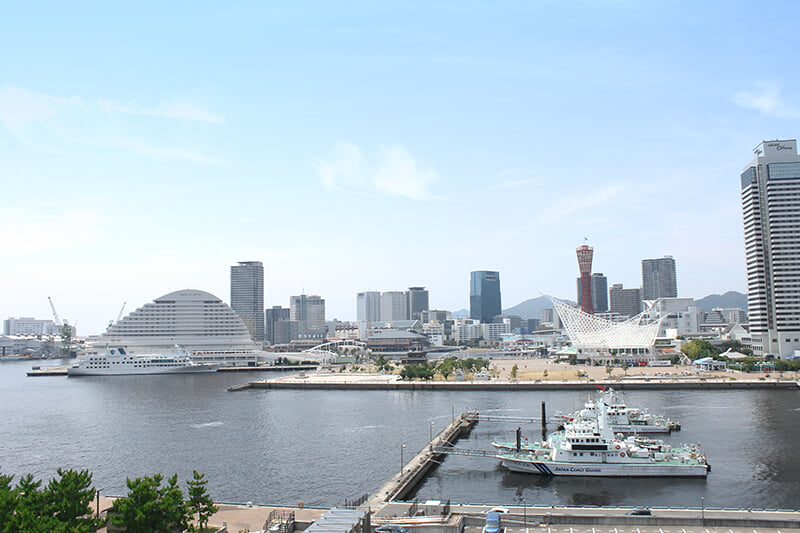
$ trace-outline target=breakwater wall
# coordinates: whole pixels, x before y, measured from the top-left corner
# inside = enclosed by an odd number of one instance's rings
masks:
[[[383,382],[348,381],[340,379],[334,380],[308,380],[276,380],[251,382],[230,387],[229,391],[253,389],[345,390],[430,391],[544,391],[595,390],[599,387],[611,387],[617,390],[705,390],[776,389],[791,390],[800,388],[796,381],[761,380],[680,380],[602,381],[520,382],[501,381],[441,382],[409,381]]]

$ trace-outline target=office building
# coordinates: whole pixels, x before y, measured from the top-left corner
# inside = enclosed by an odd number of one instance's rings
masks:
[[[593,248],[586,245],[583,245],[576,249],[576,253],[579,266],[581,288],[580,295],[580,307],[583,312],[590,314],[594,314],[594,309],[592,297],[591,282],[591,273],[593,254]]]
[[[275,333],[276,329],[276,323],[290,320],[290,309],[279,306],[274,306],[271,308],[266,309],[265,316],[265,321],[266,323],[265,334],[266,339],[271,345],[280,344],[282,343],[277,342]]]
[[[613,284],[609,291],[610,312],[630,317],[639,314],[642,309],[641,289],[637,288],[624,289],[622,284]]]
[[[357,322],[366,322],[368,325],[380,321],[381,297],[380,292],[376,291],[366,291],[357,293]]]
[[[443,323],[448,320],[452,320],[452,312],[445,310],[427,310],[422,312],[420,317],[420,321],[424,324],[431,322],[436,321]]]
[[[485,322],[491,322],[493,317],[502,314],[500,280],[499,272],[495,271],[472,271],[470,281],[470,319]]]
[[[301,322],[305,325],[305,334],[325,333],[327,329],[325,322],[325,300],[317,295],[306,295],[290,296],[290,320]],[[301,331],[301,338],[305,335]]]
[[[670,256],[665,256],[657,259],[645,259],[641,261],[642,279],[642,299],[650,301],[662,298],[677,298],[676,264],[674,259]]]
[[[411,320],[421,320],[421,312],[429,310],[429,292],[423,287],[409,287],[406,293],[407,299],[407,318]]]
[[[230,267],[231,307],[242,319],[251,334],[252,339],[256,342],[261,342],[265,341],[264,328],[264,276],[262,263],[258,261],[244,261]]]
[[[591,288],[593,308],[595,313],[603,313],[608,311],[608,291],[607,278],[601,273],[591,273]],[[577,298],[578,306],[582,306],[582,278],[578,277],[576,282],[577,286]]]
[[[401,291],[386,291],[381,294],[380,303],[380,322],[393,322],[406,320],[408,315],[407,306],[407,297],[405,292]]]
[[[3,321],[3,335],[59,335],[59,329],[53,320],[48,320],[36,319],[32,317],[11,317]]]
[[[762,141],[754,150],[754,157],[741,174],[741,185],[750,329],[754,354],[759,356],[771,354],[783,358],[793,356],[800,348],[800,250],[800,168],[796,140]]]

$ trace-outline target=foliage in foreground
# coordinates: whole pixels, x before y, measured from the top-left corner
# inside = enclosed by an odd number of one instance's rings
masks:
[[[57,469],[58,477],[51,480],[46,486],[42,487],[42,481],[34,479],[32,475],[21,477],[16,487],[12,486],[13,476],[0,474],[0,531],[4,533],[18,532],[22,533],[47,532],[64,533],[88,533],[96,531],[99,525],[92,512],[91,504],[97,492],[91,486],[92,475],[86,470],[78,471]]]

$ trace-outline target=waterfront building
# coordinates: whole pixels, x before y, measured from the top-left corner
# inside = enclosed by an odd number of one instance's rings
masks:
[[[661,298],[677,298],[676,264],[674,259],[670,256],[666,256],[656,259],[643,259],[641,263],[642,279],[642,299],[648,301],[655,300]]]
[[[429,310],[429,291],[423,287],[409,287],[406,293],[407,299],[407,318],[411,320],[421,320],[421,312]]]
[[[372,323],[377,322],[382,319],[380,313],[381,307],[381,295],[379,291],[365,291],[357,293],[357,322],[366,322],[368,327]]]
[[[380,322],[392,322],[406,320],[408,315],[407,308],[407,298],[405,292],[401,291],[386,291],[381,294]]]
[[[36,319],[32,317],[10,317],[3,321],[3,335],[59,335],[59,326],[52,320]]]
[[[412,351],[417,352],[425,351],[430,345],[428,338],[423,335],[409,331],[392,329],[383,329],[377,328],[370,330],[366,341],[368,349],[374,352],[399,352],[405,354]]]
[[[582,311],[589,314],[593,314],[594,310],[591,286],[591,273],[593,254],[593,248],[587,245],[583,245],[576,249],[576,253],[579,266],[581,283],[580,300],[580,306]]]
[[[275,333],[276,323],[290,320],[290,309],[279,306],[274,306],[271,308],[266,309],[265,316],[265,321],[266,325],[265,332],[266,339],[271,345],[278,344],[276,341],[276,337]]]
[[[453,327],[454,339],[458,344],[480,340],[482,337],[481,323],[479,320],[469,319],[456,319]]]
[[[741,191],[743,215],[750,330],[754,355],[760,356],[771,354],[785,359],[800,352],[800,250],[800,157],[797,155],[797,140],[762,141],[754,150],[754,157],[741,174]]]
[[[640,313],[642,309],[642,305],[641,292],[639,288],[633,288],[625,289],[622,284],[613,284],[609,290],[610,312],[630,317],[634,316]]]
[[[484,323],[480,324],[482,339],[488,341],[500,341],[502,335],[506,335],[511,333],[512,329],[507,321],[502,322]]]
[[[325,323],[325,300],[317,295],[307,295],[304,294],[290,297],[290,319],[296,321],[305,323],[305,333],[301,332],[301,339],[305,335],[311,335],[316,339],[318,333],[324,338],[327,331]]]
[[[264,272],[262,263],[258,261],[244,261],[230,267],[231,308],[241,317],[251,334],[252,339],[259,343],[265,341],[264,308]]]
[[[693,298],[661,298],[649,303],[648,315],[661,317],[661,326],[658,336],[662,338],[675,338],[679,336],[697,336],[701,331],[705,313],[695,305]]]
[[[445,336],[443,324],[437,321],[432,321],[424,324],[423,333],[429,340],[432,345],[439,346],[444,345]]]
[[[591,288],[593,309],[595,313],[603,313],[608,311],[608,288],[606,276],[602,273],[591,273]],[[579,306],[582,306],[582,277],[576,278],[577,292],[577,301]]]
[[[606,365],[619,361],[629,364],[635,364],[656,359],[655,341],[661,325],[661,316],[645,313],[640,313],[622,322],[614,322],[586,312],[565,302],[549,296],[562,322],[579,359]]]
[[[205,291],[193,289],[186,289],[166,294],[135,310],[119,321],[110,325],[104,334],[87,339],[89,353],[103,353],[107,347],[123,347],[130,353],[159,353],[174,354],[178,350],[190,352],[193,359],[199,362],[216,362],[228,365],[255,364],[258,354],[250,333],[241,317],[219,298]]]
[[[492,317],[502,314],[500,282],[500,276],[498,271],[472,271],[470,281],[470,319],[485,322],[491,322]]]

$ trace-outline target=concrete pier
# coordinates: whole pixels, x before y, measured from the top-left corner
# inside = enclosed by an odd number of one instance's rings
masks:
[[[423,481],[427,472],[441,462],[445,456],[434,451],[438,447],[446,447],[453,446],[462,436],[467,434],[478,421],[477,413],[471,412],[464,412],[456,417],[436,435],[430,443],[411,457],[409,461],[402,466],[402,471],[395,474],[360,506],[364,509],[375,509],[381,507],[387,502],[403,499],[415,489],[417,485]]]

